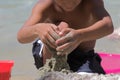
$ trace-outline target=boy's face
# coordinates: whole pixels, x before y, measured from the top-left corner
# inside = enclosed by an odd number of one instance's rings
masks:
[[[54,0],[56,4],[60,7],[65,11],[71,11],[77,7],[75,6],[78,6],[82,0]]]

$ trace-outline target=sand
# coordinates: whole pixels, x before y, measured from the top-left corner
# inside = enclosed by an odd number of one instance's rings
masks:
[[[39,69],[39,73],[40,77],[44,76],[46,73],[51,72],[57,71],[68,74],[69,73],[71,73],[70,68],[66,60],[66,57],[64,56],[56,56],[58,55],[54,56],[50,59],[48,59],[46,60],[46,64],[42,67]]]
[[[71,73],[67,74],[60,72],[50,72],[48,73],[43,77],[37,80],[120,80],[120,75],[118,74],[110,74],[104,75],[100,74],[102,75],[92,73],[88,74],[83,74]]]

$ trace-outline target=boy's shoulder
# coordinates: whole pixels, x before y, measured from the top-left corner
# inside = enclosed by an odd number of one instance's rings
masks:
[[[33,10],[36,9],[39,11],[40,9],[42,11],[49,7],[52,3],[52,0],[38,0],[38,1],[33,8]]]

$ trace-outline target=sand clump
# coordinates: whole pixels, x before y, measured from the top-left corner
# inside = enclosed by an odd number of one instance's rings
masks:
[[[67,62],[66,57],[67,56],[60,56],[54,55],[51,59],[47,59],[46,62],[46,64],[42,67],[39,69],[39,73],[40,77],[44,76],[46,73],[51,72],[58,71],[59,72],[66,73],[67,74],[73,72],[69,70],[71,69],[70,68]]]

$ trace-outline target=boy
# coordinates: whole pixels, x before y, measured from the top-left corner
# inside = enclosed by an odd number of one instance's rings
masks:
[[[42,55],[43,63],[45,63],[46,59],[51,58],[52,54],[56,53],[61,56],[66,55],[68,55],[68,60],[67,60],[71,70],[77,72],[75,71],[82,72],[86,72],[105,73],[101,66],[100,65],[100,58],[94,51],[95,44],[97,39],[101,38],[113,32],[113,26],[112,21],[107,11],[105,10],[104,5],[102,0],[39,0],[38,2],[33,9],[32,14],[30,17],[23,26],[18,33],[18,41],[22,43],[28,43],[33,41],[38,38],[41,40],[44,45],[42,50]]]

